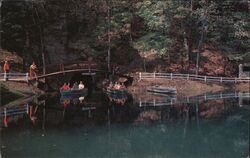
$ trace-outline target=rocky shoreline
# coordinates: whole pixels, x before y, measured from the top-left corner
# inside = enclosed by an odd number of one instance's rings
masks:
[[[25,99],[31,98],[34,96],[46,95],[45,94],[45,92],[33,86],[26,83],[20,82],[16,82],[9,81],[5,82],[0,82],[1,90],[1,107],[9,106],[13,104],[11,103],[17,102],[23,100],[27,100]]]

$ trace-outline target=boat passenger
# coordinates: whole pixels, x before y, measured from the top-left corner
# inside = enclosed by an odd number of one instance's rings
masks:
[[[79,90],[84,89],[85,86],[84,85],[82,81],[81,80],[78,86],[78,88]]]
[[[122,81],[121,88],[122,89],[126,89],[126,87]]]
[[[69,82],[66,87],[66,90],[70,90],[71,89],[70,84]]]
[[[114,86],[112,82],[110,82],[109,87],[109,88],[113,88],[113,86]]]
[[[121,85],[116,82],[114,88],[114,89],[118,89],[117,90],[121,88]]]
[[[60,90],[66,90],[67,86],[67,84],[65,82],[62,87],[61,86]]]
[[[76,81],[71,89],[72,90],[79,90],[79,87]]]

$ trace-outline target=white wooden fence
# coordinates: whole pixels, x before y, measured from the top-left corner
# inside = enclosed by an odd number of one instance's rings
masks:
[[[9,80],[10,81],[23,81],[28,82],[29,78],[29,73],[0,73],[0,81],[5,81]]]
[[[221,82],[219,83],[226,82],[234,83],[243,82],[250,82],[250,77],[240,78],[234,77],[236,78],[230,77],[221,77],[205,76],[190,74],[185,74],[167,73],[155,73],[139,72],[139,80],[146,79],[154,79],[165,78],[171,80],[177,79],[190,80],[197,80],[207,82]]]

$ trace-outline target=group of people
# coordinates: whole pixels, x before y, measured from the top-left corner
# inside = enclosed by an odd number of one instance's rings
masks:
[[[121,83],[115,82],[115,84],[114,84],[111,82],[110,81],[109,88],[117,90],[126,89],[126,87],[123,82]]]
[[[84,89],[85,86],[84,85],[82,81],[81,80],[79,84],[76,82],[74,83],[72,87],[70,87],[70,83],[64,83],[62,87],[60,89],[65,91],[66,90],[80,90]]]
[[[3,69],[4,73],[4,78],[6,82],[9,78],[10,69],[11,67],[9,61],[6,60],[4,63]],[[36,77],[37,66],[36,65],[34,61],[30,66],[29,69],[29,78],[31,79],[35,77]]]

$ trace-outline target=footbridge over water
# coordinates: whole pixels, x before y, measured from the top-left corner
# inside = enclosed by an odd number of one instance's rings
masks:
[[[38,67],[36,72],[34,74],[32,78],[28,72],[24,73],[0,73],[0,81],[4,81],[8,80],[13,81],[21,81],[28,82],[33,80],[37,80],[46,79],[46,78],[59,76],[72,73],[77,73],[82,72],[82,75],[94,75],[98,72],[105,72],[105,69],[100,68],[103,66],[99,65],[98,67],[97,63],[93,62],[85,61],[73,61],[75,62],[70,62],[58,64],[50,64],[45,66],[47,67]]]

